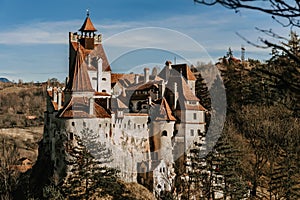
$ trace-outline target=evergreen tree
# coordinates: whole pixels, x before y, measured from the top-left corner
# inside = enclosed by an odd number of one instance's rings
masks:
[[[207,85],[205,81],[202,77],[200,73],[199,73],[195,75],[197,79],[195,85],[196,95],[199,99],[200,100],[200,104],[203,105],[206,109],[210,111],[211,109],[211,101],[209,91]]]
[[[107,149],[105,143],[100,143],[98,135],[92,130],[85,126],[81,132],[81,137],[75,134],[75,138],[77,142],[76,144],[70,143],[69,153],[70,157],[67,162],[70,167],[71,168],[63,189],[65,196],[69,197],[69,199],[89,199],[92,194],[99,196],[107,194],[108,191],[113,190],[113,187],[109,188],[105,188],[117,181],[117,170],[110,168],[105,165],[111,161],[111,151]]]
[[[282,138],[280,142],[280,148],[279,155],[275,164],[273,172],[270,176],[270,183],[272,194],[274,194],[275,198],[279,199],[283,198],[288,200],[295,199],[300,199],[300,173],[299,166],[300,168],[299,161],[299,145],[300,141],[299,126],[296,121],[290,120],[289,121],[284,128],[289,128],[289,130]]]
[[[233,123],[227,121],[223,133],[215,147],[216,153],[214,160],[216,164],[215,174],[219,176],[218,184],[220,185],[218,189],[222,191],[224,200],[226,200],[228,196],[231,199],[242,199],[247,196],[248,190],[246,183],[242,174],[241,164],[242,160],[241,152],[232,144],[230,136],[232,134],[238,134],[234,127]]]

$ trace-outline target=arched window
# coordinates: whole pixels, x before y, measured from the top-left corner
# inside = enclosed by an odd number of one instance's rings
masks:
[[[162,136],[167,136],[167,131],[165,129],[162,133]]]
[[[102,78],[102,81],[106,81],[106,78]]]
[[[106,90],[102,90],[102,92],[106,92]]]

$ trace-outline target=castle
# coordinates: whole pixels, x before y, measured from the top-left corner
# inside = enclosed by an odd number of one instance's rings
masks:
[[[205,123],[205,115],[206,109],[201,105],[195,94],[195,85],[196,79],[187,64],[173,64],[169,61],[165,62],[165,66],[159,73],[151,72],[149,68],[145,68],[143,74],[121,74],[113,73],[102,44],[102,35],[98,34],[88,14],[81,28],[79,29],[80,33],[69,33],[69,74],[64,88],[48,87],[47,108],[45,115],[45,122],[43,142],[54,166],[54,174],[61,180],[63,172],[69,170],[64,158],[69,155],[61,140],[76,141],[76,136],[80,136],[82,128],[87,127],[99,136],[98,141],[106,144],[112,153],[113,160],[109,165],[120,170],[120,177],[125,181],[139,182],[155,193],[165,190],[171,190],[175,175],[186,160],[186,154],[196,140],[204,143]]]

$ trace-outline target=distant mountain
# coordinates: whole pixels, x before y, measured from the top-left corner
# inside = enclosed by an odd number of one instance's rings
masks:
[[[12,82],[10,81],[6,78],[0,78],[0,82],[7,83]]]

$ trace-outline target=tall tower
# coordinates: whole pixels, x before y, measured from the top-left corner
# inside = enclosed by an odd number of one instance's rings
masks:
[[[111,69],[102,45],[102,34],[96,34],[97,29],[94,26],[90,18],[89,12],[88,11],[84,22],[79,30],[79,33],[75,32],[75,33],[70,32],[69,35],[69,79],[73,76],[74,72],[74,68],[76,61],[76,54],[80,49],[83,61],[82,65],[87,65],[86,66],[90,81],[90,83],[95,92],[104,92],[110,95],[111,93]]]
[[[94,39],[95,33],[97,30],[94,26],[89,16],[89,11],[87,11],[87,16],[82,26],[79,30],[81,33],[81,38],[79,40],[80,44],[86,49],[88,50],[92,50],[94,49],[94,45],[95,41]]]
[[[245,48],[243,44],[241,47],[241,61],[244,62],[245,60]]]

